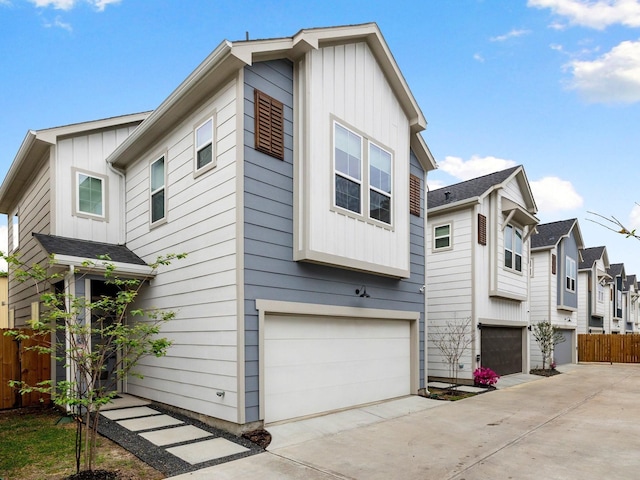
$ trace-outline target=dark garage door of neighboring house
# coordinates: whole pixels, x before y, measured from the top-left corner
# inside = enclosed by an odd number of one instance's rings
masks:
[[[575,332],[574,330],[564,329],[559,330],[559,331],[565,339],[565,341],[556,345],[554,351],[553,358],[557,365],[560,365],[572,363],[573,359],[573,336]]]
[[[490,368],[500,375],[504,375],[522,372],[522,328],[502,327],[487,326],[483,325],[481,329],[481,365]]]

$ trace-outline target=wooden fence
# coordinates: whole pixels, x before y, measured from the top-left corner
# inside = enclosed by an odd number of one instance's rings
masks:
[[[50,402],[50,396],[34,392],[22,395],[16,389],[9,386],[8,382],[12,380],[22,381],[30,385],[34,385],[39,382],[51,379],[51,355],[39,353],[29,348],[37,345],[48,346],[48,339],[32,338],[18,342],[11,336],[5,336],[6,329],[0,329],[0,409],[33,406]],[[32,334],[32,330],[22,330],[27,334]]]
[[[578,361],[583,362],[635,363],[640,363],[640,335],[636,334],[580,334],[578,337]]]

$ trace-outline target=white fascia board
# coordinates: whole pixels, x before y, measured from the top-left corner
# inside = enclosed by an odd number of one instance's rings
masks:
[[[443,212],[451,211],[469,207],[476,204],[480,204],[480,197],[470,197],[472,198],[462,200],[452,203],[431,208],[427,207],[427,213],[430,215],[436,215]]]
[[[420,133],[416,133],[410,135],[410,147],[416,156],[422,167],[426,172],[437,169],[437,165],[435,159],[432,154],[425,141]]]
[[[38,130],[36,133],[38,139],[55,145],[60,137],[109,128],[135,123],[143,122],[151,113],[150,111],[144,112],[119,116],[79,123],[72,124],[46,129]]]
[[[120,262],[116,262],[105,260],[88,260],[94,263],[90,266],[86,266],[87,259],[85,258],[66,255],[56,255],[53,255],[53,264],[56,265],[74,267],[75,270],[104,272],[106,269],[104,264],[114,265],[116,274],[127,276],[146,278],[153,278],[155,275],[151,266],[147,265],[142,265]]]

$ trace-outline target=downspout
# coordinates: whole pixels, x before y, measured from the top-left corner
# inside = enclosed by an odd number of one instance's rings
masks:
[[[122,245],[126,245],[126,198],[119,198],[118,206],[120,210],[119,221],[119,226],[118,243]],[[112,163],[108,162],[107,163],[109,170],[116,174],[120,179],[120,185],[122,193],[122,197],[126,197],[126,188],[125,175],[123,171],[118,169],[114,167]]]

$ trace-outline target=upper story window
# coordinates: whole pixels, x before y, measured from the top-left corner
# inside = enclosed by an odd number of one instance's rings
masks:
[[[105,218],[106,177],[88,174],[78,171],[76,173],[76,213]]]
[[[19,217],[17,211],[12,217],[12,246],[11,250],[15,250],[15,249],[19,248]]]
[[[391,152],[372,141],[334,121],[334,150],[335,206],[348,210],[357,214],[367,213],[368,218],[391,225],[392,221],[392,170],[393,156]],[[365,179],[363,172],[369,172]],[[365,199],[367,188],[369,193]]]
[[[514,271],[522,272],[522,255],[523,245],[522,238],[523,240],[522,230],[511,225],[507,225],[504,231],[504,264],[506,268],[516,270]]]
[[[600,303],[604,302],[604,286],[602,283],[598,282],[597,285],[597,301]]]
[[[451,247],[451,224],[447,224],[434,227],[434,249],[436,250],[443,249]]]
[[[568,291],[575,292],[576,290],[576,263],[574,259],[566,257],[566,262],[565,268],[566,282],[566,288]]]
[[[370,217],[388,224],[392,223],[391,222],[391,154],[374,143],[369,143],[369,171],[370,193],[370,208],[369,206]]]
[[[166,203],[165,186],[166,182],[165,171],[165,155],[164,155],[150,164],[150,201],[151,225],[166,218]]]
[[[213,144],[214,134],[213,132],[214,120],[212,116],[195,128],[195,159],[196,173],[207,167],[209,166],[214,167],[214,153]]]

